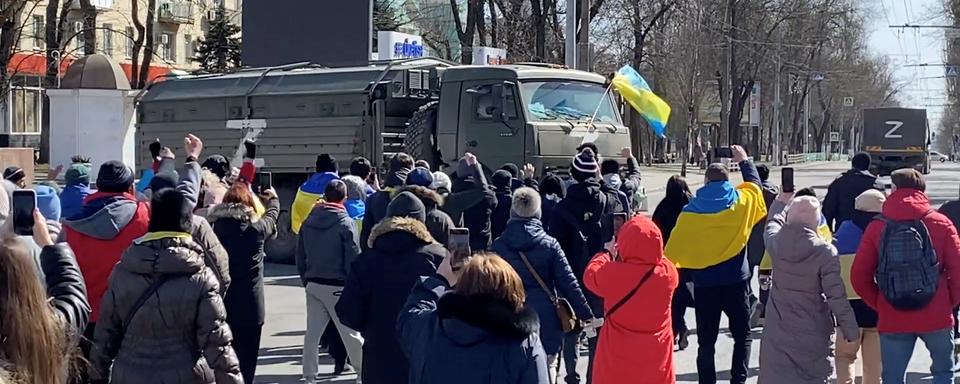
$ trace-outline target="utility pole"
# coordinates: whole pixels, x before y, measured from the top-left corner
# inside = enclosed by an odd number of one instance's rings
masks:
[[[734,45],[734,35],[736,26],[734,21],[735,13],[736,0],[729,0],[726,12],[727,12],[726,18],[729,24],[727,40],[728,46],[726,51],[725,64],[725,73],[722,79],[718,79],[718,85],[720,90],[721,104],[721,120],[720,129],[721,135],[725,134],[727,138],[727,146],[735,143],[733,137],[731,137],[732,129],[730,118],[732,105],[732,84]],[[718,141],[717,145],[721,144]]]
[[[804,96],[804,121],[803,144],[803,153],[805,154],[809,152],[809,91]]]
[[[777,63],[775,91],[774,108],[774,157],[775,155],[774,164],[777,165],[782,165],[781,132],[782,127],[781,120],[781,83],[782,61],[780,53],[782,52],[783,30],[778,26],[780,38],[780,48],[778,48]]]
[[[569,68],[576,68],[577,62],[576,52],[577,48],[576,40],[577,20],[575,17],[575,11],[577,8],[577,0],[566,0],[566,11],[567,9],[565,24],[566,22],[565,43],[565,65]]]
[[[590,71],[592,66],[592,60],[590,52],[589,34],[590,28],[590,0],[579,0],[580,12],[580,18],[579,33],[577,45],[577,55],[576,59],[577,63],[577,69],[585,71]]]
[[[692,64],[690,74],[690,90],[688,100],[688,105],[689,121],[684,133],[684,146],[681,152],[681,176],[686,178],[687,162],[689,161],[691,148],[691,134],[696,124],[697,115],[695,97],[696,99],[696,86],[698,81],[699,65],[699,42],[698,40],[699,34],[697,29],[700,24],[700,9],[699,4],[696,4],[696,13],[695,18],[696,22],[689,26],[690,37],[689,41],[694,41],[694,47]]]

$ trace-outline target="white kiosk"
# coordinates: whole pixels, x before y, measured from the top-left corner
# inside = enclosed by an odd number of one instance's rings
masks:
[[[106,55],[96,54],[83,57],[71,65],[62,80],[60,89],[47,89],[50,102],[50,167],[60,165],[69,166],[72,156],[79,155],[90,158],[93,165],[91,181],[95,180],[99,165],[110,160],[120,160],[131,167],[135,167],[135,110],[134,101],[137,91],[131,91],[129,82],[120,66]]]

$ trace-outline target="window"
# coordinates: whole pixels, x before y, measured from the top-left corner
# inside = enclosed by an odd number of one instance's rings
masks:
[[[589,120],[596,112],[596,122],[619,124],[618,114],[609,94],[603,85],[594,83],[571,81],[533,81],[521,83],[523,104],[526,107],[531,119],[538,121],[567,120]]]
[[[495,112],[494,107],[494,97],[492,93],[493,85],[480,85],[472,89],[471,92],[474,96],[474,119],[479,120],[492,120]],[[515,87],[506,87],[502,88],[505,95],[503,109],[507,119],[515,119],[519,117],[516,106],[516,94]]]
[[[125,43],[126,49],[126,58],[132,58],[134,49],[134,45],[135,33],[134,28],[130,27],[126,27],[126,36],[124,37],[126,44]]]
[[[40,98],[39,93],[40,91],[36,89],[29,89],[18,87],[12,89],[13,119],[12,133],[39,133],[40,129],[39,124],[38,114]]]
[[[173,35],[166,33],[162,33],[159,37],[159,46],[162,56],[165,61],[172,62],[176,62],[175,51],[175,47]]]
[[[195,56],[194,44],[192,35],[188,34],[185,34],[184,39],[184,62],[189,63],[191,59]]]
[[[84,33],[83,34],[84,29],[82,21],[74,21],[74,27],[73,31],[75,35],[76,49],[78,54],[82,55],[86,54],[85,50]]]
[[[41,48],[45,47],[45,31],[46,27],[45,23],[44,16],[40,15],[35,15],[32,17],[33,29],[33,47]]]
[[[113,35],[114,33],[112,24],[103,24],[102,29],[103,42],[102,43],[102,50],[105,55],[113,57],[113,46],[114,40]]]

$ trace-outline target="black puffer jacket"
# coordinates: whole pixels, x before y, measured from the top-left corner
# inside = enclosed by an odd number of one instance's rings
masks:
[[[192,218],[192,234],[194,241],[204,249],[204,260],[206,265],[210,268],[217,278],[220,285],[220,292],[221,296],[225,296],[232,280],[230,275],[229,258],[226,250],[223,246],[207,220],[203,217],[195,215]]]
[[[494,192],[486,182],[482,175],[459,178],[453,181],[452,192],[446,199],[444,209],[456,223],[468,228],[470,232],[470,244],[473,251],[480,251],[488,249],[492,243],[491,222],[491,215],[498,205],[498,199]]]
[[[843,221],[849,220],[852,216],[855,209],[855,199],[864,192],[872,188],[877,190],[884,191],[885,187],[883,183],[874,175],[866,171],[862,171],[855,169],[851,169],[844,173],[830,184],[826,195],[823,201],[823,214],[832,230],[836,230]]]
[[[391,217],[372,228],[369,242],[370,250],[364,252],[354,265],[335,309],[342,323],[350,328],[360,332],[364,339],[362,381],[366,384],[405,384],[409,372],[407,361],[402,352],[396,333],[396,319],[407,299],[408,294],[420,276],[432,276],[447,253],[441,245],[434,242],[424,224],[414,219],[401,217]]]
[[[486,296],[466,296],[450,291],[445,281],[438,277],[424,277],[412,291],[398,319],[399,339],[410,362],[409,379],[411,384],[444,384],[448,383],[469,384],[505,383],[528,384],[549,384],[546,357],[537,333],[539,326],[537,314],[533,309],[524,307],[518,312],[507,304]]]
[[[231,345],[232,335],[225,321],[226,316],[217,281],[211,270],[205,266],[201,248],[187,235],[180,237],[150,233],[126,250],[110,278],[108,289],[103,298],[100,317],[95,330],[95,344],[90,359],[93,366],[92,380],[109,380],[114,383],[188,383],[207,384],[242,383],[237,358]],[[149,296],[127,324],[126,318],[137,302],[157,279],[165,279],[153,295]]]
[[[601,190],[601,185],[592,178],[583,183],[575,183],[568,187],[566,197],[557,205],[547,226],[547,233],[559,241],[571,267],[582,285],[583,272],[589,260],[603,248],[603,241],[602,220],[606,204],[606,196]],[[582,249],[577,249],[576,245],[577,239],[581,234],[587,238],[586,252]]]
[[[435,241],[441,244],[447,244],[449,236],[450,229],[456,227],[450,216],[439,208],[444,205],[444,198],[434,191],[420,186],[406,186],[399,192],[408,191],[414,194],[425,206],[426,214],[425,224],[428,230]]]
[[[371,234],[372,228],[386,217],[387,207],[397,191],[400,188],[404,185],[406,176],[409,170],[397,168],[399,169],[391,169],[385,180],[385,188],[370,195],[366,201],[366,207],[363,219],[364,224],[361,229],[360,236],[360,243],[362,251],[368,250],[368,241]]]
[[[263,217],[257,219],[253,209],[241,205],[224,203],[216,206],[210,211],[207,218],[210,222],[216,235],[229,256],[229,271],[232,281],[224,299],[229,322],[236,325],[259,325],[264,323],[265,313],[263,290],[263,276],[264,242],[276,232],[276,224],[279,213],[279,203],[277,199],[271,199],[268,203]]]
[[[71,335],[78,336],[82,333],[88,322],[91,310],[87,298],[86,290],[82,275],[76,262],[73,252],[65,242],[55,245],[47,246],[43,248],[40,254],[41,268],[44,274],[47,288],[47,293],[51,300],[51,304],[54,308]]]

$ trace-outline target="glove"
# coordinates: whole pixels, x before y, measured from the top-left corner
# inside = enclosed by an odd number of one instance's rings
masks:
[[[162,146],[159,140],[159,139],[149,144],[149,148],[152,158],[157,159],[160,155],[160,153],[162,149]]]
[[[244,157],[247,159],[255,159],[256,157],[257,146],[256,145],[253,141],[248,139],[249,140],[245,140],[243,144],[245,149],[245,153]]]

